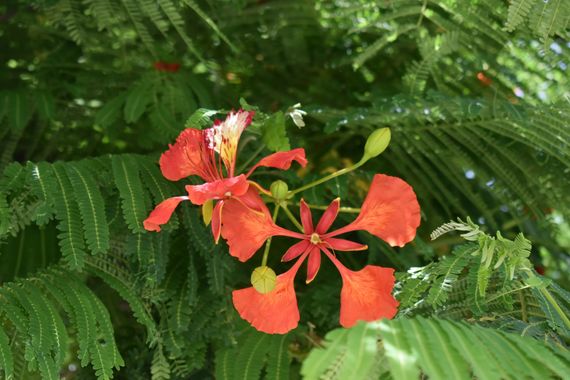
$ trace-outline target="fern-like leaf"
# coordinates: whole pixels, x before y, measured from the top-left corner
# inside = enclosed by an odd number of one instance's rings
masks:
[[[98,185],[91,172],[87,163],[79,163],[66,165],[67,172],[77,199],[81,216],[82,217],[85,239],[90,250],[94,253],[103,253],[107,251],[109,247],[109,231],[105,211],[103,198]]]
[[[472,379],[472,372],[479,379],[518,378],[521,372],[532,378],[538,379],[564,375],[570,371],[570,358],[566,352],[531,339],[461,322],[455,322],[442,319],[417,317],[412,319],[385,320],[367,324],[367,335],[375,344],[377,339],[381,340],[385,350],[372,350],[371,345],[367,346],[377,361],[387,357],[391,374],[396,379],[417,379],[421,371],[431,379],[449,379],[468,380]],[[348,373],[356,373],[361,365],[366,369],[367,363],[354,364],[348,356],[363,354],[351,341],[355,341],[362,345],[363,328],[362,324],[348,330],[335,330],[329,333],[324,348],[313,349],[308,358],[304,361],[302,370],[306,380],[319,379],[323,377],[332,378],[342,378],[334,375],[329,377],[331,368],[335,368],[335,375],[347,371],[353,371]],[[339,355],[342,351],[347,357],[339,361]]]
[[[14,362],[12,352],[10,348],[10,342],[8,337],[0,325],[0,371],[4,371],[4,378],[8,380],[8,379],[12,379],[14,367]]]
[[[531,9],[534,4],[534,0],[512,0],[509,6],[508,13],[508,17],[506,25],[507,31],[511,32],[524,22]]]
[[[83,267],[86,254],[80,214],[73,187],[68,179],[64,164],[57,163],[51,166],[54,179],[50,193],[53,194],[56,216],[59,221],[57,228],[62,232],[58,236],[62,253],[69,266],[74,269],[80,269]]]
[[[139,174],[139,169],[134,157],[129,155],[115,156],[111,158],[113,174],[122,200],[122,208],[124,217],[128,227],[135,233],[144,232],[142,221],[147,217],[146,196]]]

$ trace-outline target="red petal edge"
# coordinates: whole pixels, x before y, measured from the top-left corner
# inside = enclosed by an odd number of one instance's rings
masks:
[[[171,217],[175,209],[181,201],[189,199],[185,196],[179,196],[166,199],[158,205],[155,208],[150,214],[143,222],[144,228],[148,231],[154,231],[158,232],[161,230],[160,226],[167,223]]]
[[[367,196],[362,206],[360,214],[354,222],[338,230],[329,233],[324,237],[332,237],[346,232],[358,230],[365,230],[385,241],[392,246],[402,246],[414,239],[418,227],[420,223],[420,207],[412,187],[400,178],[379,174],[374,177]]]
[[[212,231],[214,239],[216,244],[218,244],[220,238],[221,232],[222,208],[223,210],[224,200],[217,202],[213,210],[212,214],[212,218],[211,222],[212,226]]]
[[[235,257],[244,262],[253,256],[257,250],[261,247],[268,237],[272,236],[277,228],[273,222],[270,213],[257,192],[252,185],[244,196],[244,200],[237,198],[230,198],[224,202],[224,207],[222,221],[221,235],[226,240],[229,247],[230,254]]]
[[[267,156],[262,159],[254,166],[250,169],[247,174],[248,178],[256,168],[261,167],[270,167],[277,168],[283,170],[288,170],[291,166],[292,162],[295,161],[299,163],[302,167],[306,166],[308,162],[306,158],[304,148],[297,148],[289,151],[277,152]]]
[[[185,187],[190,200],[193,204],[200,205],[211,199],[222,199],[234,196],[235,198],[243,195],[247,192],[249,185],[248,181],[244,175],[240,175],[240,176],[218,180],[212,182],[208,182],[200,185],[188,185]]]
[[[206,148],[204,140],[203,131],[195,129],[189,128],[181,132],[174,145],[170,145],[168,150],[161,155],[159,162],[162,173],[164,177],[172,181],[176,181],[192,175],[200,175],[205,181],[209,178],[204,178],[207,171],[207,166],[203,159],[203,152]]]

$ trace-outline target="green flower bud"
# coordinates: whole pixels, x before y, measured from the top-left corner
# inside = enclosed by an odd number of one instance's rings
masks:
[[[365,145],[363,159],[365,161],[375,157],[382,153],[386,149],[390,142],[391,136],[391,132],[389,128],[381,128],[374,131],[368,138]]]
[[[278,180],[276,181],[275,181],[271,184],[270,189],[272,196],[277,200],[283,200],[285,199],[288,192],[288,185],[284,181]]]
[[[252,273],[251,278],[251,283],[253,286],[259,293],[264,294],[271,292],[275,288],[276,284],[276,275],[274,271],[270,268],[266,266],[260,266],[255,269]]]

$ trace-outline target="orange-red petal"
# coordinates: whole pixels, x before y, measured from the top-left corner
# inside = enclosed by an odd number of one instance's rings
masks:
[[[229,247],[230,254],[243,262],[252,257],[255,253],[270,236],[281,235],[304,239],[304,235],[283,229],[274,224],[269,211],[257,193],[254,187],[250,187],[249,191],[241,197],[230,198],[224,202],[224,206],[221,235],[226,240]]]
[[[369,265],[360,270],[355,272],[345,268],[341,272],[343,283],[341,294],[340,324],[344,327],[352,327],[358,320],[367,321],[374,321],[383,318],[392,319],[396,314],[399,303],[391,294],[395,283],[394,270],[395,269]]]
[[[333,200],[327,208],[323,214],[317,225],[316,229],[316,233],[320,234],[324,234],[330,227],[332,225],[338,214],[339,209],[340,205],[340,198],[336,198],[338,199]]]
[[[271,167],[286,170],[290,168],[293,161],[298,162],[304,168],[308,162],[306,158],[304,148],[297,148],[289,151],[277,152],[273,154],[267,156],[260,160],[256,165],[251,168],[247,174],[248,177],[255,169],[259,167]]]
[[[175,209],[181,201],[189,199],[185,196],[179,196],[166,199],[158,205],[155,208],[150,214],[143,222],[144,228],[148,231],[154,231],[158,232],[161,230],[160,226],[168,222],[172,215]]]
[[[207,164],[203,159],[203,154],[206,149],[203,131],[195,129],[189,128],[181,132],[174,145],[170,145],[168,150],[161,155],[159,162],[162,173],[165,178],[174,181],[193,175],[199,175],[205,180],[209,180]]]
[[[216,245],[219,241],[219,240],[221,233],[221,229],[222,211],[224,203],[223,199],[222,201],[217,202],[213,210],[212,214],[212,218],[211,222],[212,226],[212,231]]]
[[[300,265],[304,259],[305,255],[287,272],[278,276],[276,286],[271,292],[264,294],[260,293],[252,287],[247,288],[234,291],[232,295],[234,305],[240,316],[251,324],[253,327],[262,332],[270,334],[284,334],[296,327],[300,318],[294,286],[294,278]]]
[[[373,180],[367,196],[362,206],[360,214],[354,222],[340,229],[326,235],[326,237],[330,237],[354,230],[365,230],[379,237],[392,246],[402,246],[414,239],[418,227],[420,223],[420,208],[415,194],[411,186],[400,178],[377,174]]]
[[[209,182],[199,185],[188,185],[185,187],[190,200],[193,204],[200,205],[211,199],[222,199],[230,197],[238,197],[244,195],[248,189],[249,184],[244,174],[236,177],[226,178]]]

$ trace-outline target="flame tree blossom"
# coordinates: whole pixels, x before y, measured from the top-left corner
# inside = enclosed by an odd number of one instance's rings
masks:
[[[163,176],[172,181],[177,181],[190,176],[199,176],[205,183],[198,185],[187,185],[185,188],[188,195],[173,197],[165,200],[158,205],[144,222],[144,228],[149,231],[160,231],[160,226],[168,222],[175,209],[181,201],[189,200],[196,205],[202,205],[211,200],[217,201],[212,214],[212,232],[217,243],[219,239],[221,230],[222,211],[225,200],[238,198],[246,194],[252,181],[247,180],[257,167],[271,167],[285,170],[289,169],[294,160],[304,167],[307,163],[304,149],[300,148],[272,154],[263,158],[245,174],[236,174],[236,168],[237,150],[240,137],[244,130],[251,124],[254,112],[240,110],[236,112],[230,112],[224,121],[216,120],[211,128],[203,130],[188,128],[181,132],[176,141],[160,158],[159,163]]]
[[[261,332],[282,334],[296,327],[299,320],[299,314],[294,287],[294,279],[302,263],[307,260],[306,282],[310,283],[316,276],[320,267],[322,253],[330,259],[339,271],[343,281],[341,296],[340,325],[351,328],[358,320],[370,321],[382,318],[391,318],[396,314],[398,303],[391,294],[395,281],[393,269],[369,265],[358,271],[349,270],[335,257],[335,251],[357,251],[366,250],[367,246],[338,237],[342,234],[353,231],[364,230],[382,239],[392,246],[403,246],[414,238],[420,222],[420,208],[414,191],[408,184],[399,178],[378,174],[373,179],[370,189],[358,216],[352,223],[333,231],[328,232],[339,212],[340,199],[334,200],[324,212],[318,223],[314,226],[310,209],[304,201],[300,201],[300,211],[303,233],[293,232],[276,225],[264,203],[256,192],[248,192],[248,203],[231,200],[227,201],[224,212],[226,217],[222,223],[222,235],[229,245],[230,253],[241,261],[247,261],[271,236],[286,236],[300,240],[286,251],[282,258],[284,262],[297,259],[296,263],[286,272],[277,276],[275,288],[264,295],[252,287],[234,291],[233,296],[234,305],[241,317]]]

